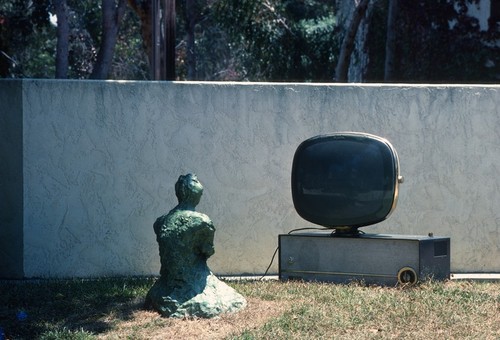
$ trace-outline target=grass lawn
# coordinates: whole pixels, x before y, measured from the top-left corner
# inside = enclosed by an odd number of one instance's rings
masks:
[[[500,282],[477,282],[465,281],[427,282],[411,287],[389,287],[367,286],[360,284],[341,285],[314,283],[267,281],[241,281],[228,283],[248,299],[248,307],[239,313],[226,315],[213,319],[174,319],[162,318],[155,312],[143,310],[142,305],[147,292],[154,282],[154,278],[124,279],[113,279],[27,282],[5,281],[0,282],[0,339],[20,339],[243,339],[385,339],[405,337],[420,339],[500,339]]]

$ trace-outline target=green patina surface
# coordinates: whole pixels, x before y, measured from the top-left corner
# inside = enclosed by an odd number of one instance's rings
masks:
[[[159,246],[159,250],[161,263],[160,278],[149,291],[146,300],[146,307],[155,309],[164,317],[175,317],[194,316],[208,318],[216,316],[222,313],[238,311],[246,306],[246,299],[212,274],[207,264],[207,259],[215,253],[213,244],[215,229],[211,220],[207,215],[195,211],[195,207],[199,203],[203,191],[203,187],[194,174],[188,174],[178,178],[175,189],[179,204],[167,214],[158,218],[153,226]]]

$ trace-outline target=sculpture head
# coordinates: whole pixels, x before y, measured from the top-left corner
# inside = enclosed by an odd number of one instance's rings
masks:
[[[175,185],[175,192],[178,199],[179,205],[182,205],[184,207],[193,209],[200,201],[203,191],[203,186],[198,180],[197,175],[189,173],[185,175],[181,175]]]

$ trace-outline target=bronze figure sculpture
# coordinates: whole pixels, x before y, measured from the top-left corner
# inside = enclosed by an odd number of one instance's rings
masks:
[[[195,210],[196,205],[200,202],[203,191],[203,187],[194,174],[188,174],[180,177],[175,185],[175,191],[179,204],[167,214],[158,218],[153,225],[159,247],[161,265],[160,277],[149,291],[146,298],[146,307],[155,309],[164,317],[179,317],[192,316],[208,318],[227,312],[233,312],[243,309],[246,305],[246,299],[215,276],[210,270],[206,262],[208,258],[214,254],[214,248],[213,244],[215,229],[212,222],[208,216]]]

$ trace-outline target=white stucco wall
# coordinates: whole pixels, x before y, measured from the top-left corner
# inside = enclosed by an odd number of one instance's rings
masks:
[[[209,215],[216,226],[215,254],[208,264],[218,274],[264,273],[277,244],[277,235],[295,228],[311,226],[295,213],[290,195],[290,170],[294,152],[300,142],[314,135],[348,130],[368,132],[388,138],[398,151],[405,182],[401,187],[398,208],[386,222],[362,229],[369,232],[451,236],[453,272],[500,272],[500,180],[498,173],[500,166],[500,86],[445,86],[213,83],[123,82],[24,80],[22,88],[23,113],[24,273],[26,277],[108,276],[158,274],[159,258],[152,224],[157,217],[171,209],[176,203],[173,186],[180,174],[195,171],[206,189],[198,210]],[[9,85],[9,81],[0,81],[0,89]],[[277,260],[271,271],[277,272]]]

